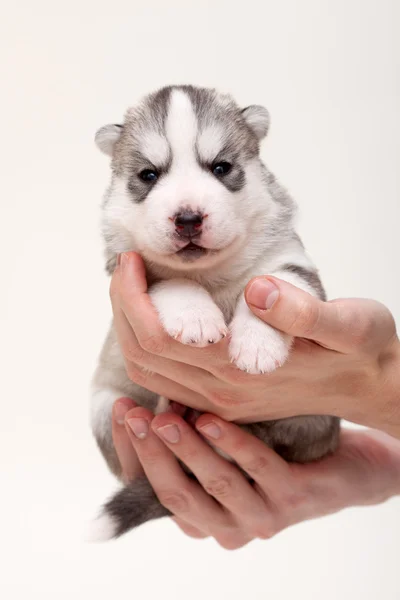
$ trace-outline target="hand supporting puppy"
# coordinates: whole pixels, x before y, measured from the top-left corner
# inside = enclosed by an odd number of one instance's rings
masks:
[[[129,377],[143,387],[204,412],[212,412],[230,421],[249,422],[288,417],[296,415],[329,414],[382,430],[400,438],[400,346],[392,315],[382,304],[369,300],[348,299],[323,302],[285,282],[274,278],[258,278],[247,285],[246,300],[254,314],[270,325],[296,338],[289,361],[270,375],[248,375],[231,364],[227,349],[229,339],[202,349],[184,346],[166,334],[159,322],[148,294],[143,263],[138,254],[130,253],[122,256],[121,266],[112,277],[111,292],[115,325]],[[267,309],[266,295],[275,300]]]
[[[339,449],[335,454],[318,462],[305,465],[288,464],[264,444],[235,425],[224,421],[214,415],[202,415],[195,425],[198,433],[176,414],[168,413],[155,417],[148,411],[136,405],[125,397],[115,404],[113,414],[113,431],[114,443],[127,481],[136,478],[143,469],[160,500],[175,516],[176,521],[186,534],[196,538],[213,536],[223,548],[236,549],[257,538],[267,539],[295,523],[323,516],[351,506],[377,504],[400,492],[400,442],[387,435],[373,431],[366,432],[342,431]],[[254,484],[249,483],[238,468],[217,455],[203,439],[209,439],[219,449],[229,454],[253,480]],[[196,476],[198,483],[187,477],[178,463],[177,458],[183,461]]]

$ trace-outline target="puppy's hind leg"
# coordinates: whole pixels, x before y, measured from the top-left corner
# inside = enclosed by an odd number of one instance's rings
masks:
[[[125,392],[112,387],[93,387],[91,395],[91,427],[98,446],[110,470],[116,477],[121,478],[121,466],[114,447],[112,435],[112,408],[115,401],[119,398],[126,396]]]

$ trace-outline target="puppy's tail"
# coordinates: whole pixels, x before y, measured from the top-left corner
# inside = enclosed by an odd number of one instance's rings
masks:
[[[172,515],[159,501],[150,484],[146,478],[140,478],[123,488],[112,497],[104,506],[99,516],[91,523],[86,537],[87,541],[94,542],[106,541],[120,536],[132,529],[147,522],[147,521]]]

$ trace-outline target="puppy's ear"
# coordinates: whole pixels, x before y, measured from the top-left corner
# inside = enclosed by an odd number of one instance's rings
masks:
[[[96,132],[95,138],[95,142],[98,148],[105,154],[112,156],[114,147],[116,143],[120,137],[123,130],[123,126],[118,124],[110,124],[102,127]]]
[[[269,113],[265,107],[257,105],[252,105],[243,109],[242,112],[244,118],[249,126],[253,131],[259,140],[261,140],[267,135],[269,127],[270,122],[270,118]]]

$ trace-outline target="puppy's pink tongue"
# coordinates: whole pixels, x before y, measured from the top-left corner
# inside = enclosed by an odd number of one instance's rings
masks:
[[[171,411],[177,414],[182,417],[183,417],[187,409],[187,407],[175,401],[171,401],[170,403],[170,407]]]

